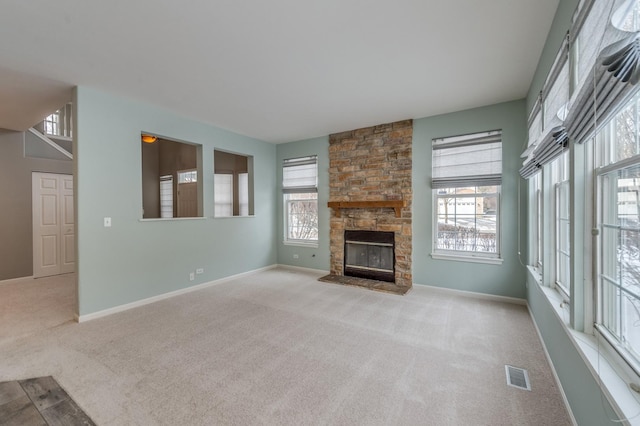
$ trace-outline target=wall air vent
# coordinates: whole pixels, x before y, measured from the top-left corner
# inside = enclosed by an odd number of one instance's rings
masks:
[[[520,368],[514,367],[509,365],[505,365],[505,368],[507,380],[507,384],[510,386],[516,387],[521,389],[531,391],[531,387],[530,384],[527,370]]]

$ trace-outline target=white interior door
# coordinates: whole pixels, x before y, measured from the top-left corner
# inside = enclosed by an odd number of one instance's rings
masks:
[[[61,190],[60,194],[61,200],[61,223],[62,227],[61,232],[61,273],[69,273],[75,271],[75,238],[74,215],[73,182],[73,176],[67,175],[60,175]]]
[[[33,238],[33,251],[34,277],[41,277],[75,271],[73,188],[73,176],[33,172],[32,177]]]

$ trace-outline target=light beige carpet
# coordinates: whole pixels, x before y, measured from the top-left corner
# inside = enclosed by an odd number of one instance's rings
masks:
[[[279,269],[244,277],[202,290],[82,324],[69,323],[0,343],[0,381],[52,375],[98,425],[160,424],[171,425],[253,424],[322,425],[565,425],[571,424],[525,306],[478,300],[417,286],[404,297],[316,281],[319,275]],[[533,391],[523,391],[506,385],[504,364],[528,369]],[[11,333],[0,323],[0,333]],[[0,310],[4,302],[0,289]]]
[[[67,322],[73,321],[76,303],[75,274],[64,274],[51,277],[37,279],[29,278],[0,282],[0,343],[46,329],[52,328]]]

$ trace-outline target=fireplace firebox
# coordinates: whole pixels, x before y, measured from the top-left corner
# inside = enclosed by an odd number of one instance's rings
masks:
[[[362,231],[346,230],[344,237],[345,244],[344,251],[344,275],[395,283],[395,237],[393,232],[367,231]]]

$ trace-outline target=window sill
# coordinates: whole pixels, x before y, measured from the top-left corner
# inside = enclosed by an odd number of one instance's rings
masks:
[[[140,222],[162,222],[179,221],[200,220],[205,220],[208,218],[204,217],[181,217],[177,218],[153,218],[139,219]]]
[[[256,216],[254,215],[236,215],[232,216],[212,216],[211,219],[228,219],[247,218],[253,218]]]
[[[318,248],[318,243],[316,242],[312,242],[292,241],[283,241],[283,245],[288,246],[294,246],[312,248]]]
[[[634,393],[629,387],[630,382],[638,383],[638,377],[630,377],[622,372],[618,361],[609,354],[603,346],[608,345],[604,338],[599,342],[595,336],[572,329],[569,322],[569,314],[566,300],[557,289],[543,286],[538,279],[540,275],[530,267],[528,267],[530,273],[536,280],[536,286],[548,301],[577,351],[591,372],[595,380],[600,384],[603,394],[621,418],[631,418],[640,412],[640,395]]]
[[[468,256],[457,254],[430,253],[430,255],[433,259],[438,260],[458,261],[474,263],[491,264],[499,265],[503,263],[503,258],[495,258],[476,256]]]

